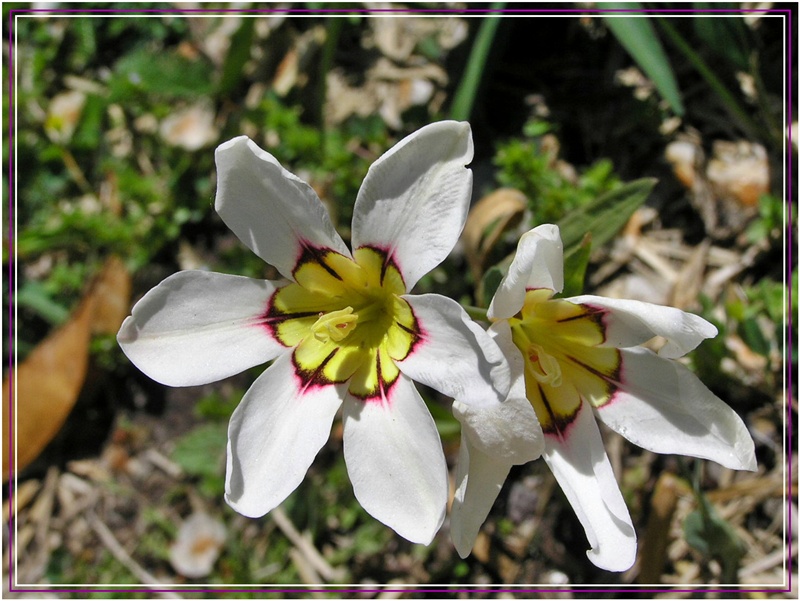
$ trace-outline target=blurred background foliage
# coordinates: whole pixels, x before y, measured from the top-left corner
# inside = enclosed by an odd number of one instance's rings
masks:
[[[782,17],[762,12],[683,18],[575,13],[554,18],[446,15],[305,14],[237,12],[182,15],[177,5],[148,4],[172,13],[143,15],[140,5],[114,4],[132,14],[90,14],[93,4],[70,4],[85,14],[17,14],[9,31],[9,12],[28,5],[3,3],[6,58],[12,57],[14,128],[3,137],[14,161],[13,232],[4,230],[4,270],[14,267],[14,290],[5,279],[4,303],[14,300],[14,359],[23,364],[43,407],[30,419],[52,422],[53,435],[29,450],[30,465],[21,465],[20,576],[57,584],[250,583],[582,584],[764,582],[781,576],[774,555],[781,546],[786,418],[796,419],[795,398],[784,398],[787,349],[798,337],[785,318],[797,314],[796,294],[787,306],[787,284],[798,290],[794,265],[785,265],[788,207],[783,197],[786,142],[782,95],[786,76]],[[306,479],[275,516],[253,521],[234,514],[222,501],[226,431],[228,417],[261,367],[214,386],[167,391],[136,372],[115,344],[113,326],[79,315],[110,312],[117,325],[140,295],[177,269],[206,269],[267,279],[278,275],[238,242],[213,211],[215,145],[245,133],[315,188],[346,240],[355,196],[369,165],[401,137],[436,119],[469,119],[476,138],[474,208],[458,250],[417,285],[485,308],[521,233],[540,223],[558,222],[566,239],[568,293],[589,292],[659,302],[698,312],[718,326],[721,335],[701,346],[691,360],[705,382],[743,416],[756,440],[760,471],[750,479],[709,466],[704,474],[611,440],[612,459],[643,543],[640,563],[627,575],[601,573],[587,561],[582,528],[541,462],[514,469],[470,558],[461,561],[452,549],[445,527],[430,547],[411,545],[368,516],[352,498],[336,429]],[[197,534],[216,555],[179,559],[179,530],[197,513],[216,523]],[[446,399],[425,391],[449,458],[454,459],[459,433]],[[673,506],[660,524],[654,490],[672,490]],[[50,398],[34,384],[38,378],[63,378],[60,395]],[[707,537],[730,540],[731,554],[718,558]],[[57,347],[63,362],[41,360]],[[751,502],[732,505],[731,489]],[[308,3],[307,9],[340,7]],[[12,352],[5,336],[4,361]]]

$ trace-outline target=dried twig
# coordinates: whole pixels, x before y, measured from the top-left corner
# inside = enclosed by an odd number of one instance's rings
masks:
[[[787,554],[785,549],[779,549],[766,556],[753,562],[739,570],[739,578],[744,579],[758,575],[777,566],[785,566],[787,559]],[[797,554],[797,544],[792,546],[791,558],[794,558]]]
[[[319,552],[313,544],[300,534],[284,511],[280,508],[274,508],[270,514],[278,527],[303,555],[308,562],[321,577],[328,582],[333,581],[341,580],[343,576],[340,570],[334,569]]]
[[[306,556],[296,548],[289,549],[289,555],[296,568],[301,579],[306,585],[323,585],[323,580],[311,564]],[[318,591],[313,591],[309,594],[315,598],[325,598],[324,594]]]
[[[36,553],[30,567],[26,572],[25,580],[31,582],[38,582],[44,574],[50,558],[50,547],[48,542],[56,489],[58,481],[58,469],[52,466],[47,472],[41,492],[31,509],[28,518],[35,527],[34,539],[36,543]]]
[[[114,557],[118,561],[122,564],[141,582],[146,585],[153,587],[161,586],[168,584],[160,581],[146,570],[128,554],[115,537],[111,531],[100,519],[97,515],[92,512],[88,512],[86,517],[89,524],[98,536],[103,544]],[[165,598],[178,599],[183,598],[179,595],[165,591],[158,591],[158,594]]]

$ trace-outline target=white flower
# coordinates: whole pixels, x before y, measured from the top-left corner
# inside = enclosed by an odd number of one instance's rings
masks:
[[[624,571],[634,563],[637,537],[605,451],[595,417],[636,445],[656,453],[673,453],[711,460],[733,469],[756,470],[754,444],[742,420],[725,403],[708,390],[692,372],[676,360],[694,348],[704,339],[716,336],[716,328],[702,318],[676,309],[632,300],[616,300],[587,295],[563,299],[552,297],[563,289],[563,251],[558,227],[544,224],[522,235],[515,257],[488,310],[488,317],[495,322],[489,329],[516,369],[509,408],[519,389],[519,373],[524,372],[524,392],[533,407],[544,434],[544,457],[583,526],[591,547],[587,554],[594,564],[606,570]],[[452,520],[456,546],[462,557],[469,553],[477,532],[476,521],[484,519],[513,462],[496,454],[460,467]],[[640,346],[658,335],[667,341],[657,354]],[[510,438],[518,438],[519,423],[508,421],[495,427],[508,430]],[[472,455],[475,444],[465,437],[461,451]]]
[[[210,574],[224,544],[227,534],[224,524],[220,521],[202,512],[197,512],[190,515],[180,526],[176,539],[169,549],[169,561],[178,574],[191,578],[203,578]]]
[[[328,436],[337,410],[343,409],[345,459],[357,499],[368,512],[413,542],[429,543],[443,521],[448,494],[447,468],[435,424],[412,380],[426,384],[468,406],[492,406],[508,397],[510,367],[496,343],[454,301],[435,294],[407,295],[417,281],[449,255],[465,223],[472,182],[471,172],[465,167],[473,157],[471,133],[467,123],[442,122],[429,125],[404,139],[372,165],[357,196],[352,225],[352,253],[341,240],[314,191],[246,137],[238,137],[217,148],[218,188],[215,207],[225,222],[252,251],[279,270],[286,280],[276,282],[198,271],[179,271],[148,292],[134,307],[117,337],[129,359],[154,380],[173,386],[197,385],[218,380],[264,362],[275,360],[253,384],[230,419],[225,500],[245,516],[262,516],[282,502],[299,484]]]

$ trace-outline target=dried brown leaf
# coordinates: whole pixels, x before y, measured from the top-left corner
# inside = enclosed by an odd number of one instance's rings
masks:
[[[509,188],[501,188],[478,201],[471,210],[466,222],[462,238],[467,259],[476,281],[480,279],[485,260],[503,234],[521,221],[527,206],[527,200],[524,194],[517,190]]]
[[[106,261],[100,274],[90,291],[95,298],[95,310],[92,316],[92,332],[99,334],[116,334],[130,310],[131,284],[130,274],[121,260],[116,257],[110,257]]]
[[[17,443],[16,470],[22,469],[31,463],[59,431],[74,405],[83,386],[88,366],[90,340],[92,332],[115,333],[128,311],[130,292],[130,278],[120,259],[110,258],[66,323],[61,326],[40,342],[16,370],[16,396],[9,395],[9,377],[4,378],[3,397],[5,412],[9,414],[9,403],[16,398],[16,403],[13,414],[16,419],[15,435]],[[3,448],[9,448],[9,420],[3,420]],[[3,466],[4,481],[9,477],[9,457],[5,454]]]

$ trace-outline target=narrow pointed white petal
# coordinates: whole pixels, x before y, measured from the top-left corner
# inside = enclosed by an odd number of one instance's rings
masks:
[[[167,278],[147,293],[132,309],[132,314],[123,323],[117,336],[118,342],[129,359],[142,371],[156,381],[171,386],[199,385],[219,380],[273,359],[286,349],[272,335],[261,319],[277,284],[268,281],[202,271],[181,271]]]
[[[365,245],[382,249],[398,267],[409,291],[417,281],[445,259],[456,243],[465,223],[472,187],[472,172],[465,167],[473,158],[473,147],[469,123],[443,121],[426,126],[400,141],[371,166],[359,191],[354,208],[352,228],[352,245],[355,250]]]
[[[524,380],[521,393],[512,390],[511,396],[499,406],[483,409],[475,409],[457,402],[453,402],[453,412],[462,426],[461,444],[456,475],[456,491],[451,512],[451,534],[457,550],[462,558],[469,554],[481,525],[485,520],[512,466],[525,463],[540,457],[544,449],[544,437],[531,404],[524,396]]]
[[[229,427],[225,500],[238,512],[249,517],[262,516],[281,503],[300,484],[318,452],[329,438],[332,422],[342,402],[343,391],[337,386],[310,387],[302,390],[289,352],[280,357],[256,380],[232,415]]]
[[[523,306],[526,291],[532,289],[549,289],[559,293],[563,288],[563,247],[558,226],[543,224],[525,233],[520,239],[516,253],[507,273],[501,282],[488,309],[488,316],[493,319],[507,319],[515,315]]]
[[[410,380],[402,374],[390,390],[388,399],[363,401],[348,395],[344,405],[344,456],[356,498],[366,511],[411,542],[429,544],[443,522],[448,494],[447,468],[436,426],[423,400]]]
[[[451,537],[460,557],[465,558],[470,554],[480,529],[497,497],[513,463],[483,453],[472,445],[467,436],[462,436],[455,478],[456,488],[451,509],[450,525]]]
[[[544,448],[544,438],[536,415],[525,395],[524,366],[522,357],[514,345],[508,323],[503,320],[492,325],[488,332],[506,354],[511,368],[512,384],[508,398],[500,405],[483,408],[474,408],[455,401],[453,405],[453,413],[462,426],[461,443],[456,474],[456,488],[451,513],[451,536],[457,551],[462,558],[469,554],[479,531],[504,483],[512,465],[527,463],[541,456]]]
[[[640,345],[657,335],[665,338],[667,342],[659,351],[659,355],[669,358],[681,357],[693,349],[703,340],[717,335],[717,328],[699,316],[674,308],[634,300],[614,299],[588,295],[569,298],[569,302],[601,308],[606,312],[603,318],[606,340],[602,345],[618,348],[627,348]]]
[[[564,441],[550,435],[546,436],[544,457],[584,528],[591,547],[587,554],[592,563],[603,569],[611,571],[625,571],[633,565],[636,554],[636,535],[626,506],[605,451],[600,433],[590,407],[584,401],[575,420],[570,426]]]
[[[292,278],[292,273],[305,249],[331,249],[350,258],[350,252],[335,229],[321,201],[310,186],[282,167],[276,159],[245,136],[239,136],[219,146],[215,154],[217,169],[217,189],[215,207],[223,220],[242,242],[261,258],[278,269],[284,277]]]
[[[406,359],[396,362],[401,371],[414,380],[429,386],[467,405],[475,407],[484,407],[501,403],[507,397],[510,386],[510,368],[503,353],[487,332],[470,319],[462,307],[451,299],[435,294],[402,296],[414,311],[420,330],[420,338]]]
[[[671,453],[709,459],[733,469],[756,470],[754,443],[742,419],[725,403],[711,392],[689,369],[677,362],[662,358],[646,349],[621,350],[622,372],[620,388],[606,404],[597,409],[598,416],[608,426],[638,446],[659,453]]]

